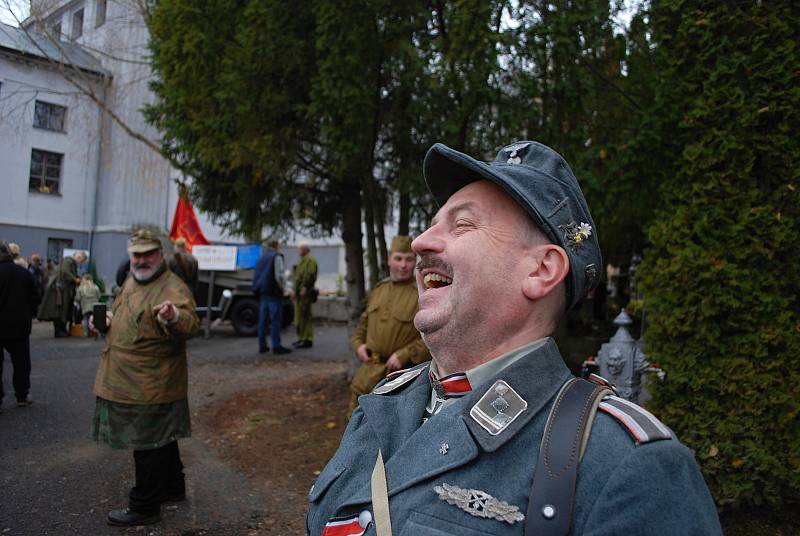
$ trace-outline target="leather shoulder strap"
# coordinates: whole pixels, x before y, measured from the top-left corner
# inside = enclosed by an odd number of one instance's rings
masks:
[[[568,535],[570,528],[578,469],[590,432],[595,413],[602,397],[613,393],[606,386],[598,385],[582,379],[574,378],[564,384],[557,396],[545,426],[526,516],[525,536]]]

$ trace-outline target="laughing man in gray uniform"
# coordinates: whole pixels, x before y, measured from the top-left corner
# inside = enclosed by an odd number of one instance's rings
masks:
[[[311,490],[307,526],[310,535],[446,536],[549,534],[609,535],[722,534],[715,506],[691,452],[654,416],[600,386],[571,377],[551,336],[562,314],[576,305],[597,283],[603,266],[595,226],[576,178],[562,157],[540,143],[523,141],[504,147],[489,165],[438,143],[429,150],[424,162],[425,181],[441,207],[428,230],[412,242],[418,262],[419,309],[414,321],[433,357],[433,361],[394,374],[360,399],[339,447]]]

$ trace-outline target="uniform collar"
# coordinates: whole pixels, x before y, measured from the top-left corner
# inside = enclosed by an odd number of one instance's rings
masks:
[[[548,337],[517,349],[502,356],[503,360],[493,374],[480,377],[472,386],[472,391],[460,398],[456,399],[422,427],[429,428],[446,414],[452,416],[465,423],[475,440],[484,451],[494,451],[516,435],[548,402],[571,375],[553,339]],[[359,402],[383,449],[385,459],[390,459],[394,452],[402,448],[405,441],[419,428],[426,411],[426,407],[431,397],[431,387],[427,372],[423,370],[402,393],[387,396],[372,394],[360,398]],[[527,404],[526,410],[504,430],[499,435],[491,435],[470,416],[470,410],[498,380],[504,380]],[[386,419],[385,415],[398,415],[397,419]]]
[[[541,347],[548,343],[549,337],[544,337],[521,346],[497,357],[470,370],[466,371],[466,378],[473,391],[476,386],[484,384],[489,380],[496,377],[506,368],[516,362],[521,358]],[[430,374],[442,380],[455,376],[451,374],[445,378],[441,378],[435,359],[431,361]],[[436,406],[437,393],[432,389],[429,403],[427,407],[428,413],[432,413],[433,408]],[[445,405],[449,405],[453,402],[446,402]]]

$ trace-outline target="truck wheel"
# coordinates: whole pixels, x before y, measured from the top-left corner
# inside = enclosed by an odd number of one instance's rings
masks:
[[[237,335],[250,337],[257,336],[258,328],[259,305],[257,300],[250,298],[240,298],[231,306],[230,319],[232,325]]]

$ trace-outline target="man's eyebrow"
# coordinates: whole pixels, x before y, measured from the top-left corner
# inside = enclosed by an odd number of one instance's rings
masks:
[[[458,212],[465,211],[475,211],[477,204],[473,201],[465,201],[452,207],[448,211],[449,214],[454,214]]]
[[[465,201],[447,209],[446,214],[448,216],[452,216],[452,215],[462,211],[466,211],[475,212],[475,210],[478,205],[473,201]],[[431,226],[436,225],[440,220],[438,213],[431,221]]]

